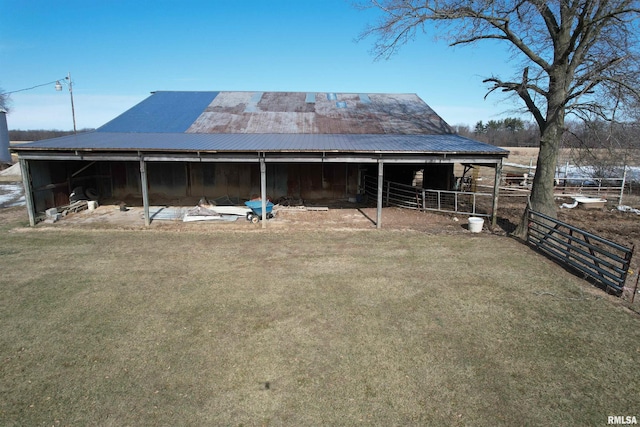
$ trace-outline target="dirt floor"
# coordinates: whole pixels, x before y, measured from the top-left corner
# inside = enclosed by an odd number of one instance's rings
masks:
[[[276,205],[274,209],[275,217],[267,222],[266,228],[279,230],[296,229],[376,229],[376,208],[364,205],[346,205],[342,207],[332,207],[325,211],[314,211],[301,207],[284,207]],[[602,209],[558,209],[558,219],[625,246],[640,245],[640,215],[629,212],[619,212],[613,203]],[[384,207],[382,213],[382,227],[386,229],[401,230],[412,230],[436,234],[468,232],[466,215],[417,211],[393,207]],[[143,208],[138,206],[128,207],[123,211],[116,205],[103,205],[92,211],[84,210],[67,216],[54,224],[42,224],[38,226],[81,226],[131,229],[144,228],[144,217]],[[504,198],[500,199],[497,226],[490,230],[490,219],[486,217],[483,231],[498,234],[508,234],[514,230],[524,211],[525,202],[523,198]],[[179,220],[153,220],[150,229],[170,228],[196,230],[223,229],[236,230],[251,230],[262,228],[262,224],[252,224],[241,216],[236,222],[214,221],[184,223]],[[633,207],[640,208],[640,198],[636,198]],[[563,200],[558,199],[559,207]]]
[[[281,229],[375,229],[376,209],[370,206],[345,203],[340,205],[329,205],[329,211],[309,211],[293,207],[275,207],[276,217],[268,222],[268,228]],[[601,210],[568,209],[560,209],[558,213],[559,219],[625,246],[634,246],[640,243],[640,215],[619,212],[616,208],[617,196],[606,208]],[[382,227],[386,229],[400,229],[415,230],[430,233],[448,233],[469,232],[467,228],[467,216],[461,215],[424,212],[389,207],[383,209]],[[105,204],[92,211],[84,211],[70,215],[54,225],[58,227],[73,226],[99,227],[132,229],[144,227],[144,219],[142,206],[130,206],[126,212],[121,212],[118,205]],[[508,197],[502,192],[499,205],[497,227],[490,231],[499,234],[507,234],[513,231],[522,216],[526,202],[524,197]],[[183,223],[179,221],[156,220],[152,222],[150,229],[172,228],[183,229],[208,229],[251,230],[262,226],[249,223],[242,218],[235,222],[209,222]],[[506,147],[511,152],[507,161],[521,164],[535,164],[539,148],[529,147]],[[481,168],[481,174],[484,178],[487,191],[492,191],[493,168]],[[625,197],[623,204],[640,209],[640,196]],[[568,156],[571,152],[566,149],[561,151],[562,156]],[[488,232],[488,221],[485,221],[484,232]],[[558,206],[568,200],[558,199]],[[490,211],[489,206],[483,206],[486,212]],[[188,208],[193,206],[182,206]]]
[[[340,207],[332,207],[325,211],[311,211],[301,207],[283,207],[277,205],[274,209],[275,217],[267,222],[265,229],[275,231],[304,230],[375,230],[376,208],[368,206],[344,205]],[[559,219],[572,225],[627,247],[640,247],[640,215],[628,212],[619,212],[613,203],[602,209],[559,209],[558,214]],[[468,233],[468,216],[462,215],[427,212],[391,207],[385,207],[382,213],[382,228],[393,230],[410,230],[431,234],[451,234]],[[99,229],[145,229],[143,208],[138,206],[128,207],[126,211],[121,211],[118,205],[103,205],[92,211],[86,210],[68,215],[54,224],[41,223],[37,227],[73,227]],[[236,222],[223,221],[183,222],[179,220],[152,220],[149,230],[201,231],[205,233],[210,231],[227,230],[235,232],[248,232],[257,231],[263,228],[261,223],[253,224],[240,216]],[[496,227],[490,227],[490,218],[485,218],[483,233],[491,233],[506,236],[514,230],[524,212],[525,200],[520,197],[503,197],[500,202]],[[636,255],[632,260],[631,271],[636,274],[640,269],[640,256]],[[640,198],[627,200],[636,208],[640,208]],[[558,199],[559,206],[564,200]]]
[[[274,207],[274,218],[269,220],[265,228],[275,230],[334,230],[338,229],[351,230],[372,230],[376,228],[376,208],[364,206],[341,208],[330,208],[325,211],[307,210],[303,207]],[[447,233],[468,232],[466,216],[462,215],[454,215],[427,213],[393,207],[383,208],[381,224],[383,228],[397,230],[413,230],[432,233]],[[127,207],[127,211],[121,211],[119,206],[103,205],[92,211],[85,210],[66,216],[54,224],[46,223],[38,224],[38,227],[78,227],[101,228],[134,229],[145,228],[143,207]],[[239,217],[237,221],[206,221],[185,223],[180,220],[152,220],[149,229],[201,230],[205,232],[209,230],[219,230],[250,231],[262,228],[262,223],[252,224],[243,217]],[[485,221],[485,229],[489,224]],[[175,207],[185,209],[190,207]]]
[[[616,209],[616,203],[608,204],[604,209],[583,209],[579,207],[572,209],[558,209],[558,219],[581,229],[628,247],[636,246],[640,247],[640,215],[630,212],[621,212]],[[524,211],[524,201],[517,201],[504,200],[500,202],[499,212],[501,231],[512,232]],[[632,203],[634,208],[639,208],[640,204],[636,199],[635,203]],[[563,203],[564,199],[558,199],[558,207]]]

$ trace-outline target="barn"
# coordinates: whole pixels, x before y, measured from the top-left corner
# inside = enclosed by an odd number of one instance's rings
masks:
[[[150,224],[149,205],[176,203],[189,204],[203,197],[212,198],[227,197],[232,200],[293,198],[308,200],[342,200],[361,194],[364,177],[377,180],[377,227],[382,223],[382,193],[384,180],[411,184],[416,172],[423,171],[423,187],[450,190],[453,185],[454,164],[491,167],[499,179],[503,159],[509,151],[457,135],[445,121],[415,94],[393,94],[312,92],[158,91],[95,131],[14,146],[22,168],[30,223],[34,226],[46,209],[68,204],[71,192],[78,188],[89,189],[101,202],[121,200],[144,206],[146,225]],[[492,215],[495,223],[498,189],[494,187]]]

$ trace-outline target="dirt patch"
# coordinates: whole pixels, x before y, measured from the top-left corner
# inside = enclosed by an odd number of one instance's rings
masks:
[[[370,230],[376,228],[377,212],[375,207],[365,206],[343,207],[333,207],[323,211],[307,210],[303,207],[283,207],[277,205],[274,209],[275,218],[268,220],[267,228],[283,230],[292,229],[332,230],[339,229]],[[578,208],[558,210],[558,218],[572,225],[620,244],[631,247],[640,245],[640,215],[630,212],[619,212],[614,204],[609,204],[604,209],[590,210]],[[428,212],[386,206],[382,211],[382,228],[396,230],[412,230],[434,234],[449,233],[468,233],[468,216],[442,213]],[[138,206],[128,207],[126,211],[121,211],[119,205],[103,205],[92,211],[86,210],[66,216],[56,223],[46,225],[57,227],[144,229],[144,209]],[[262,228],[262,224],[252,224],[243,217],[239,217],[237,221],[212,221],[185,223],[180,220],[152,220],[150,229],[184,229],[205,231],[210,230],[252,230]],[[520,220],[526,204],[525,199],[504,197],[499,203],[497,226],[489,231],[495,234],[506,235],[513,231]],[[12,210],[14,217],[20,211],[27,218],[25,207]],[[483,231],[488,233],[490,219],[486,218]],[[640,199],[632,202],[633,207],[640,207]],[[176,207],[185,209],[191,206]],[[563,200],[558,200],[559,207]]]
[[[372,207],[344,208],[331,208],[325,211],[313,211],[302,208],[279,207],[274,208],[275,217],[267,222],[267,228],[279,230],[334,230],[338,229],[367,230],[376,229],[377,209]],[[466,216],[429,213],[391,207],[382,210],[382,227],[386,229],[401,230],[413,230],[432,233],[447,233],[468,232]],[[145,228],[144,221],[144,212],[142,207],[128,207],[126,211],[121,211],[119,206],[105,205],[91,211],[87,210],[68,215],[54,224],[46,224],[47,226],[60,227],[139,229]],[[243,217],[239,217],[237,221],[209,221],[184,223],[180,220],[153,220],[149,228],[156,229],[195,230],[203,231],[226,230],[248,231],[262,228],[262,223],[252,224]]]
[[[579,207],[572,209],[558,209],[558,219],[572,225],[604,238],[625,246],[631,247],[640,245],[640,215],[630,212],[620,212],[616,207],[615,202],[602,209],[584,209]],[[499,211],[500,223],[502,229],[507,232],[512,232],[523,214],[526,202],[522,200],[505,200],[500,203]],[[637,200],[631,201],[634,207],[640,206]],[[558,199],[559,207],[564,199]]]

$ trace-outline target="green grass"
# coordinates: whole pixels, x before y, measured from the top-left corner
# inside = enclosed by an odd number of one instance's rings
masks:
[[[590,286],[512,239],[487,235],[427,235],[422,233],[378,230],[350,232],[219,231],[204,224],[202,232],[16,229],[5,221],[0,227],[0,361],[0,425],[195,425],[510,425],[606,425],[608,415],[639,415],[640,320],[598,294],[584,291]]]

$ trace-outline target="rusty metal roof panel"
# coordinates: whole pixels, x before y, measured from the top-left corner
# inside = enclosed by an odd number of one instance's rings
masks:
[[[450,134],[454,131],[424,101],[414,94],[381,94],[282,92],[155,92],[151,96],[110,122],[99,128],[99,132],[145,132],[229,133],[355,134]]]
[[[506,150],[454,134],[437,135],[323,134],[200,134],[95,132],[87,133],[29,143],[14,147],[17,152],[57,150],[100,151],[123,151],[200,152],[212,151],[219,152],[339,152],[450,153],[480,153],[506,155]]]
[[[228,152],[339,152],[450,153],[487,153],[502,156],[506,151],[493,146],[459,136],[423,101],[416,94],[391,94],[279,92],[156,92],[147,99],[93,132],[25,144],[15,148],[18,152],[56,150],[133,152],[140,151],[185,152],[207,151]]]

